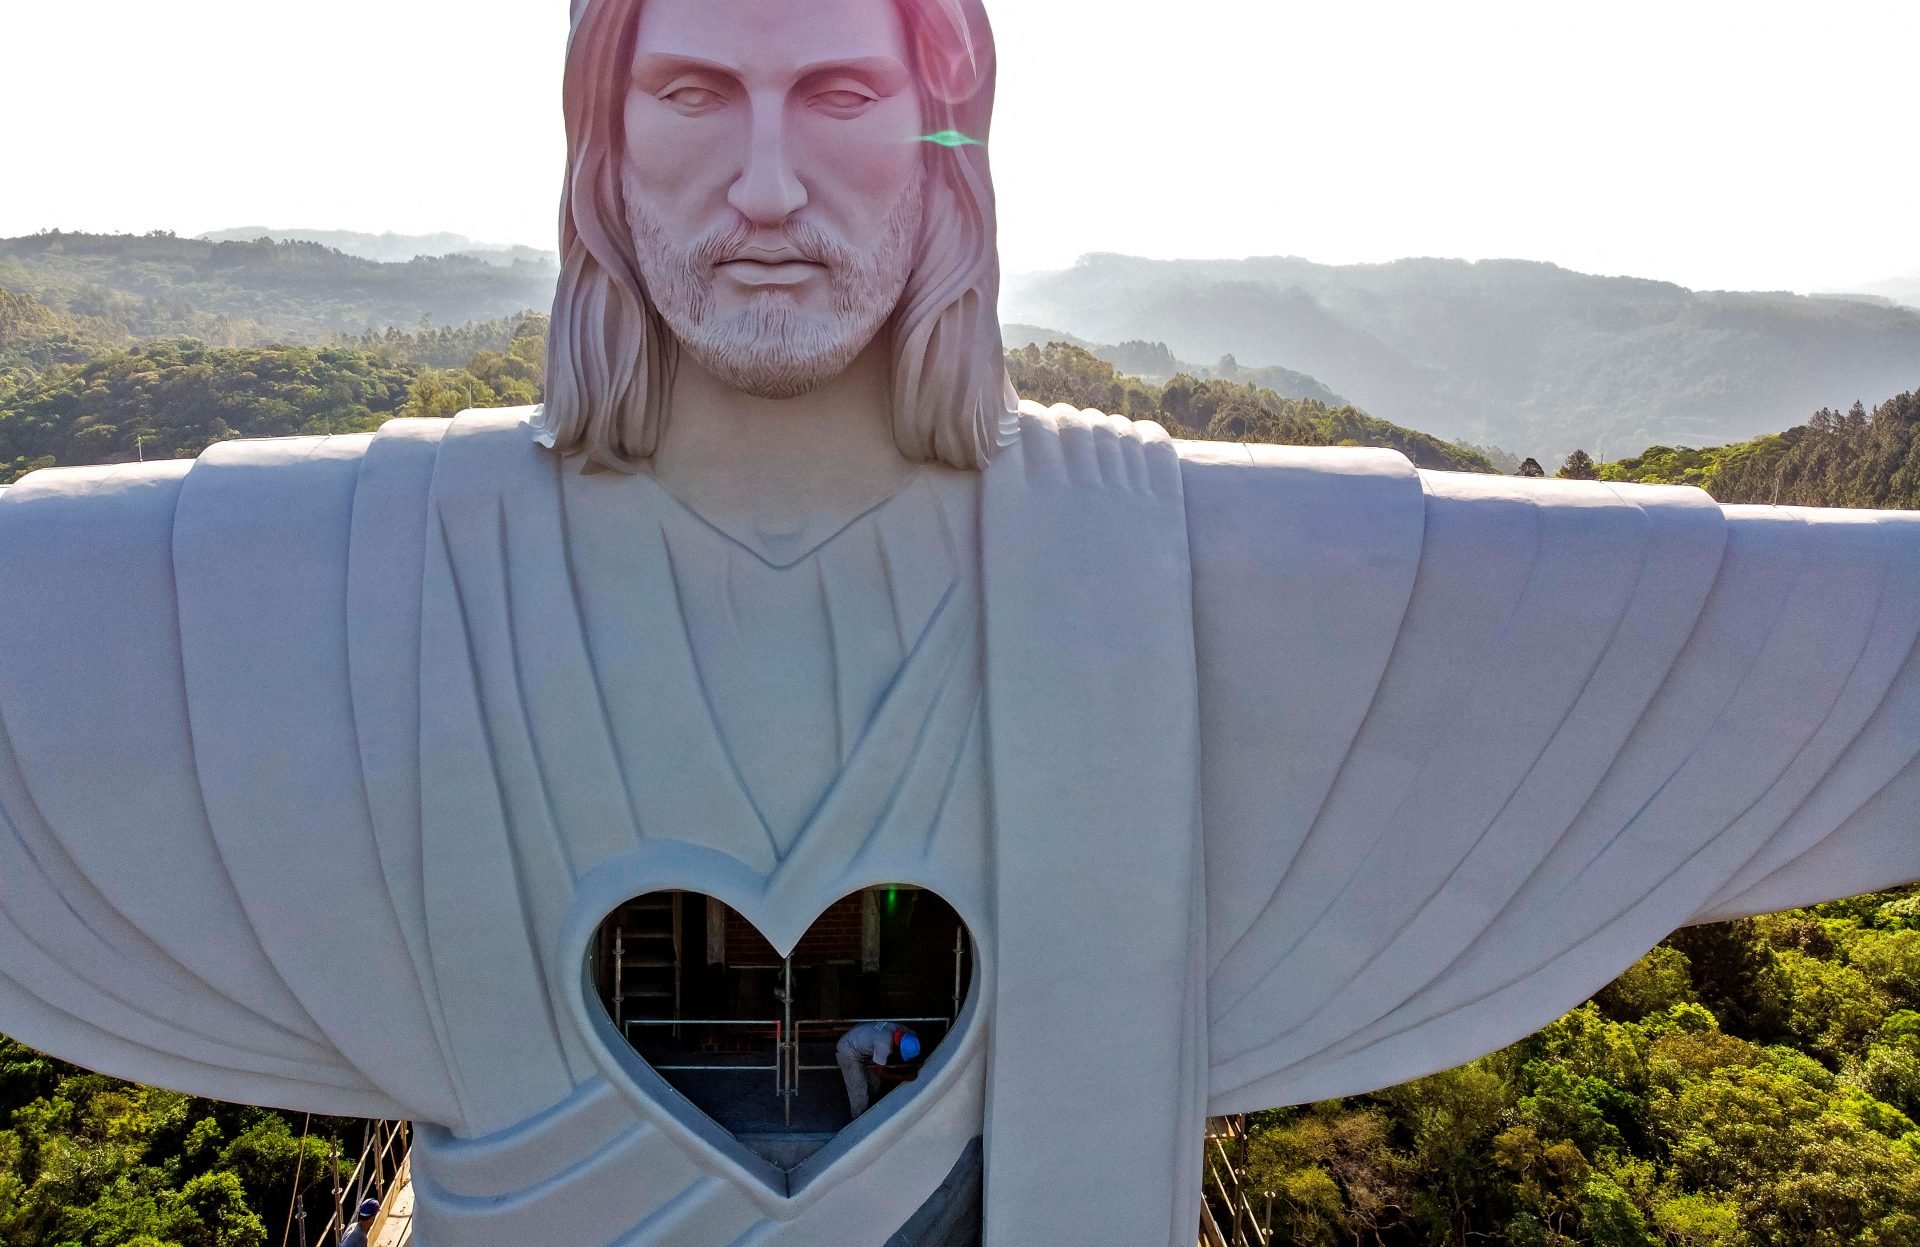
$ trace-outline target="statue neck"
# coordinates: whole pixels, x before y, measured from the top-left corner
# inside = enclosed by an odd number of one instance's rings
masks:
[[[891,430],[890,353],[884,332],[839,377],[809,393],[792,399],[765,399],[734,391],[682,352],[674,375],[666,422],[651,465],[660,484],[708,522],[752,546],[774,543],[787,548],[813,548],[858,515],[900,491],[915,469],[895,448]]]

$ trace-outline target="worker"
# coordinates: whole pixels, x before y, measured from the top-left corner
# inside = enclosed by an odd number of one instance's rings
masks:
[[[355,1224],[347,1229],[339,1240],[339,1247],[368,1247],[374,1222],[380,1209],[380,1204],[377,1199],[367,1198],[359,1205]]]
[[[909,1081],[915,1077],[922,1052],[921,1041],[912,1029],[892,1022],[873,1021],[857,1024],[842,1035],[836,1046],[836,1060],[843,1074],[852,1116],[856,1118],[863,1114],[877,1094],[879,1083]]]

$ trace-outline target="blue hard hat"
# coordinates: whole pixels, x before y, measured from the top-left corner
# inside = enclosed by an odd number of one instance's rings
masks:
[[[910,1061],[917,1059],[921,1053],[921,1044],[916,1034],[911,1031],[903,1030],[900,1034],[898,1040],[899,1051],[903,1059]]]
[[[379,1212],[380,1204],[378,1200],[371,1198],[367,1198],[359,1206],[357,1215],[361,1218],[373,1217]]]

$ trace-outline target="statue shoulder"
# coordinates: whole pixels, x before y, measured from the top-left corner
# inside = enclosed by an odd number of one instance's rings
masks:
[[[1418,554],[1426,495],[1421,475],[1404,455],[1390,449],[1288,446],[1176,440],[1191,541],[1197,566],[1221,557],[1234,561],[1236,552],[1308,541],[1324,551],[1392,548],[1405,556]]]
[[[1185,488],[1208,490],[1225,486],[1285,489],[1297,484],[1302,474],[1418,486],[1416,468],[1403,454],[1390,449],[1355,447],[1310,447],[1248,444],[1174,438],[1156,421],[1138,420],[1059,402],[1050,406],[1023,399],[1018,406],[1020,441],[1050,443],[1083,441],[1091,445],[1121,442],[1166,446],[1177,458]]]
[[[432,509],[444,518],[453,518],[456,524],[471,522],[491,509],[504,505],[526,505],[534,499],[557,499],[559,456],[539,442],[534,421],[540,409],[530,406],[468,410],[451,419],[436,454],[431,483]]]
[[[341,539],[354,514],[376,504],[386,511],[423,508],[432,465],[451,422],[443,419],[396,419],[369,434],[236,440],[216,443],[195,459],[45,469],[29,474],[0,494],[0,580],[50,588],[67,580],[124,583],[127,567],[289,561],[317,543]]]
[[[1045,405],[1030,399],[1019,401],[1017,412],[1021,438],[1039,438],[1053,440],[1083,432],[1095,434],[1102,438],[1122,438],[1144,442],[1171,441],[1162,426],[1152,421],[1137,421],[1121,416],[1108,414],[1092,408],[1078,408],[1068,403]]]
[[[196,457],[129,463],[50,467],[31,472],[10,486],[0,485],[0,498],[10,508],[32,508],[37,515],[83,511],[103,518],[114,511],[151,506],[156,495],[176,499],[184,489],[201,487],[212,477],[236,472],[251,478],[271,477],[275,490],[296,490],[336,473],[340,463],[362,464],[378,446],[384,452],[403,447],[438,446],[452,422],[446,419],[395,418],[373,433],[227,440],[213,444]],[[523,423],[530,408],[511,409],[517,420]],[[10,509],[9,516],[20,517],[25,513]]]
[[[1044,484],[1052,492],[1118,491],[1153,497],[1169,505],[1177,505],[1180,492],[1178,459],[1172,440],[1160,425],[1059,403],[1049,407],[1024,399],[1017,409],[1018,435],[997,461],[1020,465],[990,473],[989,480],[1008,481],[1018,476],[1033,484]]]

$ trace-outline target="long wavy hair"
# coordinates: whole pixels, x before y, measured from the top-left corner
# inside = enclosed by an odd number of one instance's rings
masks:
[[[891,335],[893,436],[904,457],[972,469],[984,467],[1015,426],[997,316],[998,268],[994,198],[987,153],[995,70],[992,37],[981,0],[895,0],[905,20],[926,127],[933,139],[921,144],[926,169],[924,214],[911,275],[884,332]],[[642,281],[622,191],[623,117],[641,0],[575,0],[563,90],[569,161],[561,208],[561,272],[550,325],[546,403],[535,419],[541,441],[564,455],[582,454],[604,467],[632,471],[655,452],[665,420],[676,345]]]

